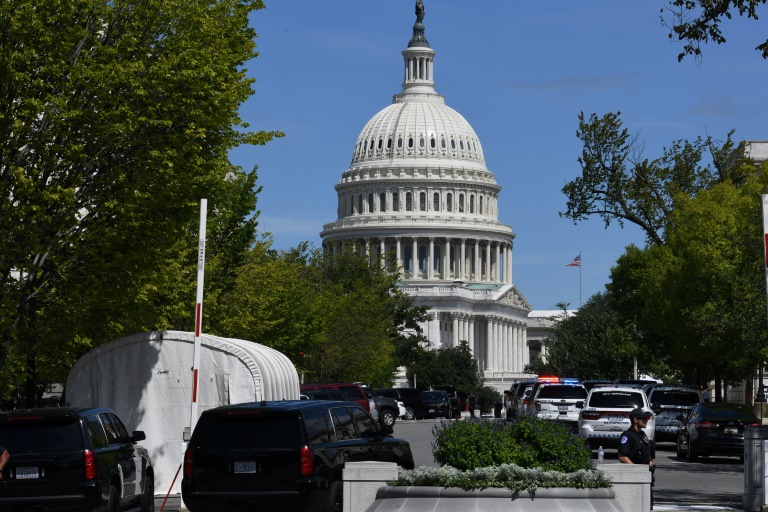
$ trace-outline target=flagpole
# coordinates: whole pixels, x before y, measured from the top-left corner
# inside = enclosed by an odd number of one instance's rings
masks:
[[[582,270],[583,260],[581,256],[581,252],[580,250],[579,257],[580,263],[579,267],[580,277],[580,281],[579,279],[580,284],[579,289],[580,287],[580,299],[579,308],[583,307],[582,306]]]

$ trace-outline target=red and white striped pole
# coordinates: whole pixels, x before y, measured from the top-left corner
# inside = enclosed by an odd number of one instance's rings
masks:
[[[197,285],[195,317],[195,332],[193,358],[193,381],[190,426],[190,433],[193,432],[198,418],[199,375],[201,344],[201,334],[203,291],[205,259],[206,224],[207,214],[207,199],[200,199],[200,220],[198,254]]]

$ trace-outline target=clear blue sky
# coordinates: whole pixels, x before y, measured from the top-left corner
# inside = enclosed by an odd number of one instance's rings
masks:
[[[426,0],[426,36],[435,51],[435,89],[471,123],[482,143],[487,165],[502,188],[499,205],[501,222],[511,225],[516,235],[513,257],[513,281],[536,309],[553,309],[558,302],[580,305],[580,269],[565,265],[581,252],[583,261],[581,271],[583,300],[605,288],[611,267],[629,243],[644,244],[643,234],[633,226],[606,228],[598,217],[575,225],[557,214],[566,208],[562,186],[579,174],[580,142],[575,135],[580,110],[588,114],[620,111],[626,127],[645,141],[645,157],[656,158],[671,141],[709,134],[721,139],[733,128],[737,139],[768,140],[768,64],[753,49],[768,36],[766,23],[735,19],[724,26],[727,44],[706,46],[701,64],[692,59],[676,62],[682,44],[670,42],[658,16],[662,2],[610,0],[557,0],[546,2],[470,2],[455,0]],[[263,191],[259,197],[260,229],[272,233],[276,249],[288,249],[305,240],[319,246],[322,224],[335,220],[337,201],[334,186],[350,162],[355,141],[367,121],[401,91],[403,59],[400,52],[407,46],[415,19],[414,0],[363,1],[265,0],[267,8],[252,15],[260,56],[248,64],[248,73],[256,79],[255,95],[243,106],[242,117],[255,129],[282,130],[287,136],[262,147],[239,148],[230,155],[234,163],[248,169],[257,165]]]

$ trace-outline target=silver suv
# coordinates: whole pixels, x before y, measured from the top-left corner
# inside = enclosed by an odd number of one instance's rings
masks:
[[[537,417],[545,419],[556,420],[570,423],[575,431],[579,418],[580,409],[576,407],[579,402],[583,403],[588,394],[585,387],[579,384],[548,384],[542,383],[538,387],[532,400],[533,408]]]
[[[676,442],[681,424],[677,417],[682,415],[687,417],[694,405],[703,402],[702,394],[695,388],[682,386],[656,386],[650,392],[649,397],[650,405],[656,415],[656,440],[660,442],[665,441]]]
[[[586,402],[582,404],[582,408],[578,423],[579,435],[586,440],[591,449],[596,449],[600,446],[611,448],[618,448],[621,433],[632,425],[628,415],[632,410],[639,407],[652,413],[647,396],[641,389],[622,387],[595,387],[589,393]],[[644,430],[651,442],[653,452],[655,452],[655,419],[653,413]]]

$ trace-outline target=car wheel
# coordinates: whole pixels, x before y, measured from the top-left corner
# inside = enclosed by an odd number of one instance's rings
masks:
[[[330,484],[328,495],[328,504],[326,508],[327,512],[343,512],[343,492],[342,483],[339,481],[335,481]]]
[[[110,485],[108,499],[106,507],[106,512],[120,512],[120,500],[119,495],[117,489],[114,485]]]
[[[141,512],[154,512],[155,507],[153,478],[150,476],[146,476],[145,481],[144,492],[142,497],[142,501]]]
[[[696,461],[698,459],[698,455],[694,450],[693,444],[689,439],[688,445],[687,456],[687,460],[690,462]]]
[[[406,410],[406,412],[404,416],[404,419],[409,420],[414,420],[415,418],[415,414],[413,409],[409,407],[407,407]]]
[[[380,420],[382,425],[391,427],[395,425],[396,418],[395,414],[389,409],[384,409],[380,414]]]

